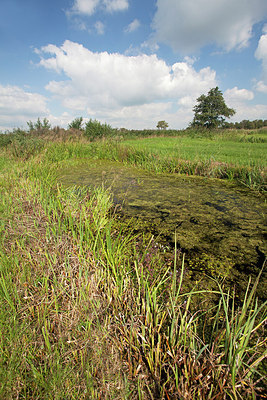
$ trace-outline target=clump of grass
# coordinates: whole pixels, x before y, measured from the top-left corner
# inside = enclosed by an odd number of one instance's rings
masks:
[[[0,295],[1,307],[1,382],[0,397],[7,399],[16,397],[23,398],[65,398],[66,389],[70,398],[96,398],[100,395],[105,397],[107,392],[115,397],[122,391],[121,399],[127,391],[123,366],[116,350],[107,338],[108,320],[107,315],[108,301],[101,294],[101,288],[105,277],[98,259],[93,254],[97,252],[100,242],[100,234],[107,224],[106,213],[110,204],[109,199],[98,192],[89,196],[84,193],[72,193],[50,185],[53,179],[51,175],[47,178],[48,169],[43,167],[31,174],[31,167],[27,172],[28,178],[21,178],[19,182],[13,181],[12,190],[1,198],[8,196],[12,207],[2,229],[5,234],[2,242]],[[112,351],[112,360],[108,355]],[[39,180],[35,179],[39,173]]]
[[[137,290],[134,305],[130,304],[128,312],[124,312],[117,338],[120,348],[127,358],[127,362],[132,377],[139,376],[139,385],[149,398],[188,399],[227,398],[256,398],[258,391],[255,382],[259,383],[262,379],[257,374],[257,367],[267,355],[262,350],[263,343],[258,337],[254,344],[252,338],[266,321],[266,304],[259,306],[255,298],[256,282],[251,290],[248,287],[242,308],[235,308],[234,299],[229,292],[224,294],[222,287],[218,284],[219,305],[208,311],[198,305],[195,309],[191,307],[194,296],[208,295],[207,291],[192,291],[188,293],[182,293],[183,263],[180,279],[176,279],[176,265],[174,265],[174,273],[170,279],[167,272],[162,276],[158,276],[152,284],[148,282],[148,277],[144,270],[136,264],[135,269]],[[169,291],[164,293],[162,289],[165,285],[169,280]],[[260,323],[258,318],[260,314]]]

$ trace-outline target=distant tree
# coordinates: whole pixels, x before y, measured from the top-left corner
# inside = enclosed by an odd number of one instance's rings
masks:
[[[81,130],[82,129],[83,117],[78,117],[76,118],[72,121],[72,122],[68,124],[68,128],[70,129],[73,128],[79,130]]]
[[[245,129],[249,130],[254,129],[260,129],[267,126],[267,120],[264,120],[261,119],[257,120],[252,120],[254,121],[246,120],[241,120],[243,121],[232,123],[234,122],[224,122],[222,127],[225,128]]]
[[[216,128],[222,126],[225,120],[224,117],[228,118],[235,114],[235,110],[226,106],[222,93],[217,86],[210,90],[207,95],[202,95],[197,98],[197,103],[193,109],[195,114],[191,126],[196,127]]]
[[[44,118],[41,126],[41,129],[48,130],[52,129],[51,128],[51,125],[48,119],[46,118]]]
[[[236,128],[235,123],[233,122],[226,122],[226,121],[222,124],[222,128],[228,129],[232,129]]]
[[[256,127],[258,128],[262,128],[264,125],[264,121],[262,119],[258,119],[260,120],[257,120]]]
[[[167,122],[163,120],[164,121],[159,121],[157,125],[157,128],[160,129],[166,129],[168,128],[168,124]]]
[[[27,121],[27,124],[30,132],[34,131],[35,127],[34,128],[34,123],[31,121]]]
[[[33,121],[28,121],[27,123],[30,132],[36,131],[42,133],[46,131],[51,129],[51,126],[49,120],[46,118],[44,118],[42,122],[39,117],[35,123],[31,122]]]

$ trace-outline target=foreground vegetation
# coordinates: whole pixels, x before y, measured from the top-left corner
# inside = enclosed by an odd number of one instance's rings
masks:
[[[57,183],[57,176],[64,165],[78,165],[87,159],[108,157],[152,169],[168,170],[174,161],[163,157],[156,158],[144,150],[135,150],[118,143],[89,142],[75,133],[69,133],[68,140],[57,132],[54,137],[50,134],[46,137],[17,137],[2,147],[0,162],[0,211],[1,215],[0,292],[0,327],[1,331],[0,364],[0,399],[230,399],[263,399],[266,386],[264,379],[266,304],[259,304],[255,294],[260,275],[253,285],[248,280],[248,288],[242,303],[236,301],[234,291],[225,290],[223,281],[215,282],[216,289],[208,293],[194,286],[187,294],[183,285],[184,263],[176,248],[172,260],[165,261],[154,238],[148,240],[125,233],[116,220],[110,194],[100,189],[65,188]],[[178,160],[175,167],[183,164]],[[248,166],[246,172],[255,168]]]

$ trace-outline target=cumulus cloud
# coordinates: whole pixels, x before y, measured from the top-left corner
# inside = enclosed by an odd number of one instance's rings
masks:
[[[192,61],[185,61],[169,65],[155,55],[147,55],[143,54],[129,57],[118,53],[109,53],[105,52],[95,53],[87,49],[80,44],[69,41],[65,41],[61,47],[50,45],[43,47],[39,52],[42,57],[40,65],[48,69],[52,69],[64,77],[64,80],[50,81],[45,88],[60,100],[63,106],[81,111],[89,108],[92,112],[97,111],[117,110],[129,107],[146,105],[152,103],[172,101],[178,105],[178,100],[185,97],[194,99],[216,85],[216,73],[208,67],[198,71],[194,69]]]
[[[265,93],[267,92],[267,24],[266,24],[263,29],[263,33],[259,41],[258,46],[255,53],[255,57],[262,62],[262,68],[263,74],[262,72],[263,79],[256,84],[256,90]]]
[[[128,0],[104,0],[103,3],[105,7],[105,9],[109,12],[119,11],[123,11],[127,9],[128,9],[129,5]]]
[[[24,90],[16,86],[6,86],[0,85],[0,128],[1,130],[12,128],[16,126],[22,126],[26,125],[26,121],[40,117],[44,117],[48,115],[49,111],[47,107],[47,99],[43,96],[37,93],[32,93]],[[16,121],[16,125],[14,125],[14,121]]]
[[[65,111],[61,114],[57,116],[50,114],[47,117],[52,127],[58,126],[61,127],[67,127],[69,123],[73,121],[77,116],[78,115],[74,113],[70,113]]]
[[[224,94],[225,99],[231,102],[237,102],[251,100],[254,98],[254,94],[253,92],[246,89],[239,89],[236,87],[235,87],[231,89],[227,89]]]
[[[73,6],[72,7],[70,11],[68,11],[68,14],[78,14],[82,15],[89,16],[93,15],[98,9],[101,9],[107,12],[123,11],[127,9],[129,7],[128,0],[74,0]]]
[[[267,105],[265,104],[261,104],[249,105],[244,103],[238,105],[238,108],[236,108],[236,114],[231,119],[231,121],[235,121],[250,120],[252,121],[258,119],[264,119],[267,114]]]
[[[255,86],[255,90],[259,91],[257,92],[266,93],[267,95],[267,84],[266,84],[262,81],[258,81]]]
[[[53,56],[41,59],[40,64],[47,69],[51,69],[68,77],[68,81],[53,81],[49,83],[48,90],[63,97],[74,95],[87,95],[89,102],[105,105],[109,107],[142,104],[155,100],[170,98],[178,98],[188,94],[195,95],[213,86],[216,82],[216,73],[208,67],[196,71],[191,63],[185,61],[169,65],[155,55],[147,55],[143,54],[130,57],[117,53],[110,53],[106,52],[96,53],[90,51],[80,44],[69,41],[65,41],[61,47],[50,45],[43,47],[40,52],[50,54]]]
[[[134,19],[125,29],[124,31],[127,33],[129,33],[133,32],[139,28],[140,24],[139,20],[138,19]]]
[[[240,121],[246,119],[250,120],[261,119],[267,114],[267,105],[261,104],[254,104],[250,102],[254,99],[254,93],[246,89],[239,89],[235,86],[234,88],[225,90],[224,96],[227,106],[235,108],[236,114],[230,119],[233,121]]]
[[[175,51],[192,52],[208,44],[215,43],[220,47],[227,51],[235,49],[239,49],[247,46],[252,34],[252,28],[255,23],[266,19],[267,15],[267,4],[266,0],[179,0],[157,0],[157,10],[152,25],[155,32],[154,37],[155,40],[170,45]]]
[[[146,104],[139,106],[134,105],[114,110],[107,110],[101,113],[96,111],[94,118],[98,119],[102,119],[109,122],[112,126],[128,128],[129,129],[135,128],[136,129],[143,129],[156,127],[158,121],[164,119],[170,121],[172,102],[159,102],[155,103]]]
[[[263,34],[260,38],[257,49],[256,48],[255,57],[258,59],[262,61],[263,65],[266,75],[267,75],[267,25],[264,27]]]
[[[100,0],[75,0],[73,6],[71,10],[71,12],[79,14],[82,14],[90,16],[96,11],[96,9],[100,2]]]
[[[185,128],[193,118],[192,108],[182,107],[176,103],[171,101],[169,102],[159,102],[141,105],[123,107],[119,109],[113,110],[96,111],[93,115],[93,117],[99,120],[106,121],[114,127],[122,127],[130,129],[155,129],[158,121],[163,120],[167,121],[170,128],[177,129]]]

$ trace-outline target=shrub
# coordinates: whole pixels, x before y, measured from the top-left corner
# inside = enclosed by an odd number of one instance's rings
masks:
[[[68,128],[70,129],[74,128],[72,129],[82,130],[83,117],[79,117],[75,118],[69,125],[68,123]]]
[[[43,149],[44,145],[44,144],[43,140],[33,135],[29,135],[24,131],[18,129],[15,134],[13,134],[11,142],[9,146],[9,150],[12,155],[13,156],[17,158],[22,158],[25,160],[32,156],[37,154]]]
[[[0,148],[3,147],[7,147],[12,141],[12,134],[10,133],[0,133]]]
[[[99,121],[90,119],[86,124],[85,127],[85,136],[93,140],[95,139],[99,139],[105,137],[111,136],[115,133],[112,127],[106,123],[102,124]]]

